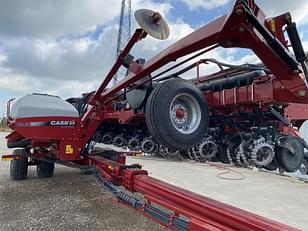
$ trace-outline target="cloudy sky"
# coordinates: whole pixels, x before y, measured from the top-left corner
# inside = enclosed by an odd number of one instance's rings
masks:
[[[0,117],[5,111],[5,103],[9,98],[22,96],[27,93],[39,92],[59,95],[64,98],[72,96],[77,96],[81,93],[96,89],[115,58],[118,25],[120,10],[120,0],[88,0],[84,1],[74,0],[0,0]],[[132,10],[147,8],[159,11],[166,17],[171,29],[171,35],[169,39],[163,42],[148,38],[140,43],[134,50],[134,56],[149,58],[160,50],[187,34],[217,17],[228,12],[234,2],[230,0],[132,0]],[[308,35],[307,31],[308,25],[308,1],[292,0],[280,0],[278,5],[276,0],[256,0],[269,16],[278,14],[287,11],[291,11],[299,26],[300,33],[305,45],[308,44]],[[211,54],[213,58],[217,58],[230,62],[246,62],[256,60],[250,53],[236,51],[220,50]]]

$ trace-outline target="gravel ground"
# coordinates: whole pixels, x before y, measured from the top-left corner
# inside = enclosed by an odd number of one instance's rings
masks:
[[[113,203],[108,195],[102,193],[100,188],[94,177],[81,174],[79,170],[56,165],[54,177],[46,179],[40,179],[36,177],[35,167],[30,167],[27,180],[21,181],[12,181],[9,177],[9,162],[0,161],[0,230],[95,230],[155,230],[164,230],[164,228],[123,205]],[[8,154],[4,140],[5,133],[0,133],[0,154]]]

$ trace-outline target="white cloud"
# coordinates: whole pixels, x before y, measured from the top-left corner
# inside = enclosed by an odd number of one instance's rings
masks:
[[[58,41],[53,40],[33,39],[17,39],[16,45],[7,44],[6,48],[7,58],[2,65],[19,73],[25,73],[35,78],[43,79],[46,78],[67,80],[65,79],[78,80],[82,79],[91,80],[99,78],[103,73],[104,68],[105,69],[111,64],[115,57],[115,42],[109,42],[115,40],[114,36],[116,29],[115,27],[110,27],[105,29],[105,30],[97,40],[93,41],[84,38],[76,39],[62,39]]]
[[[0,26],[2,36],[11,36],[51,38],[73,34],[78,34],[78,35],[95,30],[97,26],[108,26],[116,20],[120,13],[121,0],[88,0],[84,1],[74,0],[46,0],[42,1],[32,0],[23,1],[9,0],[1,0],[0,15]],[[136,0],[132,1],[132,11],[141,8],[148,8],[157,10],[163,14],[165,14],[173,7],[168,3],[155,3],[154,1],[140,0]]]
[[[289,0],[282,0],[278,1],[270,0],[255,0],[260,7],[266,14],[268,16],[274,16],[290,11],[293,17],[297,22],[304,23],[308,23],[308,10],[307,12],[308,5],[308,1],[296,0],[291,1]],[[230,0],[180,0],[188,6],[190,10],[200,10],[205,9],[207,10],[223,6],[230,2]]]
[[[91,91],[96,88],[99,83],[97,80],[93,81],[71,80],[63,80],[59,81],[51,79],[42,79],[39,81],[31,76],[25,75],[26,74],[21,75],[11,70],[7,69],[0,68],[0,83],[1,89],[14,95],[18,97],[28,93],[45,93],[49,94],[60,95],[65,98],[69,97],[73,95],[77,96],[82,93]]]
[[[132,0],[132,12],[134,12],[139,9],[150,9],[154,11],[157,11],[162,15],[166,17],[170,12],[173,8],[173,7],[168,1],[162,2],[158,2],[147,0]]]
[[[192,10],[197,10],[201,8],[206,9],[211,9],[223,6],[227,4],[231,0],[180,0],[183,2]]]
[[[139,44],[133,49],[133,53],[147,59],[151,58],[154,55],[161,51],[168,46],[192,32],[195,30],[188,24],[181,20],[177,20],[177,21],[169,23],[170,33],[170,37],[166,40],[159,40],[155,39],[148,35],[145,39],[141,41],[140,46]]]
[[[302,41],[302,43],[303,47],[306,52],[308,51],[308,40],[306,40]]]
[[[44,82],[38,81],[32,81],[35,80],[31,77],[13,72],[12,70],[0,68],[0,85],[2,90],[4,90],[12,92],[18,94],[23,94],[27,93],[34,92],[37,90],[41,90],[44,85]]]
[[[278,1],[270,0],[272,1],[264,0],[256,0],[257,3],[260,7],[265,13],[268,17],[276,16],[283,13],[287,12],[291,12],[292,17],[298,22],[302,23],[307,22],[308,16],[308,10],[307,12],[308,5],[308,1],[296,0],[291,0],[293,1],[287,0],[282,0]]]
[[[0,10],[0,26],[2,35],[10,36],[51,37],[56,37],[68,34],[82,33],[93,30],[95,29],[97,25],[106,25],[116,18],[120,12],[120,1],[106,0],[89,0],[85,1],[71,0],[46,0],[42,1],[30,0],[24,1],[2,0]]]
[[[2,63],[7,60],[7,56],[5,54],[0,52],[0,66],[1,64]]]
[[[101,82],[113,63],[115,58],[117,34],[118,30],[118,18],[120,11],[120,6],[103,1],[96,1],[92,0],[81,4],[90,4],[85,9],[80,9],[79,18],[71,18],[73,25],[84,18],[93,18],[93,20],[81,25],[67,29],[67,23],[66,14],[75,15],[70,12],[75,10],[73,5],[71,10],[66,8],[69,5],[75,3],[78,7],[82,8],[76,1],[70,0],[65,2],[63,10],[58,4],[51,2],[35,5],[33,1],[28,1],[26,8],[24,2],[10,1],[3,3],[4,8],[0,8],[0,16],[3,20],[0,23],[0,91],[5,92],[9,95],[13,95],[20,96],[27,93],[38,92],[60,95],[65,98],[71,96],[77,96],[84,92],[95,90]],[[149,8],[161,12],[165,17],[172,8],[170,4],[166,3],[155,3],[151,1],[141,0],[133,1],[132,9],[145,8]],[[104,11],[99,7],[95,7],[91,4],[99,3],[105,7],[113,5],[110,9],[105,9],[106,11],[113,11],[113,7],[117,9],[112,22],[112,17],[97,18],[95,11],[99,9],[99,13],[104,15]],[[147,40],[144,40],[139,46],[137,56],[142,56],[144,50],[147,54],[156,52],[154,48],[151,52],[146,48]],[[103,27],[102,33],[98,35],[98,38],[91,38],[91,34],[97,25],[105,23],[109,25]],[[49,14],[44,14],[45,10],[55,13],[51,18]],[[24,11],[28,7],[29,13],[26,18]],[[12,12],[13,8],[17,12],[21,12],[21,15]],[[68,35],[74,33],[77,35],[82,35],[82,37]],[[1,14],[5,7],[7,14]],[[16,14],[16,18],[8,16],[11,14]],[[1,105],[0,111],[4,110],[5,106]],[[1,99],[2,104],[6,99]],[[59,28],[53,25],[58,24]],[[21,23],[24,19],[26,23]],[[111,12],[106,14],[112,15]],[[87,35],[83,34],[87,31]]]
[[[109,41],[114,41],[117,30],[116,24],[105,29],[97,40],[90,40],[86,38],[74,39],[62,39],[58,41],[52,40],[37,39],[33,40],[29,39],[13,39],[6,47],[6,56],[1,54],[0,57],[2,65],[0,61],[0,91],[5,91],[17,96],[21,96],[28,93],[38,92],[59,95],[64,98],[72,96],[77,96],[82,93],[91,91],[97,89],[100,83],[111,66],[115,58],[115,50],[116,43]],[[136,45],[137,48],[135,53],[136,57],[140,57],[149,56],[156,53],[157,49],[162,49],[165,45],[159,43],[161,41],[152,39],[150,37]],[[183,24],[183,31],[186,31],[187,24]],[[5,106],[1,105],[2,111]]]

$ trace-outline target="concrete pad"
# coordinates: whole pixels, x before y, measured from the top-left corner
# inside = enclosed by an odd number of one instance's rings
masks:
[[[289,225],[304,230],[308,230],[308,184],[291,177],[282,176],[248,169],[232,167],[220,167],[224,165],[197,164],[190,161],[177,161],[165,160],[157,158],[128,157],[128,163],[140,163],[145,169],[149,171],[149,175],[172,184],[231,205],[235,206],[254,213]],[[229,178],[227,179],[221,179],[220,177]],[[226,173],[222,175],[219,174]]]

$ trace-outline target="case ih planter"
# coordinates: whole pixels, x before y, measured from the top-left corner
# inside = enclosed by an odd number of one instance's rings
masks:
[[[297,129],[307,117],[307,59],[302,47],[295,24],[288,13],[272,18],[267,18],[253,0],[238,0],[231,11],[176,42],[148,61],[133,58],[129,53],[133,46],[149,34],[158,39],[166,39],[169,34],[169,27],[159,13],[148,10],[138,10],[135,15],[141,28],[137,29],[98,89],[82,98],[73,98],[66,101],[54,96],[36,94],[25,96],[14,103],[8,102],[8,123],[13,132],[7,136],[7,143],[9,148],[21,148],[5,158],[12,158],[11,167],[11,178],[20,180],[26,178],[28,164],[37,165],[38,177],[50,177],[53,172],[54,162],[84,169],[88,166],[95,167],[95,172],[104,189],[110,192],[120,201],[133,207],[147,216],[174,230],[293,230],[292,228],[268,220],[212,200],[190,193],[147,176],[147,172],[138,165],[125,165],[125,158],[120,154],[113,151],[93,149],[93,144],[98,142],[125,146],[150,152],[173,153],[180,150],[195,159],[207,158],[217,153],[227,161],[241,164],[261,166],[273,169],[279,166],[287,171],[296,171],[303,161],[305,143],[297,134]],[[256,65],[247,64],[238,66],[225,64],[211,59],[202,59],[170,74],[166,74],[194,58],[219,47],[230,48],[247,48],[253,51],[264,63]],[[209,62],[215,62],[221,71],[205,76],[200,76],[199,66]],[[113,87],[107,88],[112,79],[122,65],[128,68],[127,76]],[[181,75],[195,66],[197,78],[190,80],[181,79]],[[144,196],[144,200],[138,200],[115,186],[124,186],[129,192],[141,192]],[[158,71],[166,65],[192,53],[192,56],[170,67]],[[289,49],[289,44],[293,47],[294,56]],[[285,36],[284,29],[288,32],[288,41]],[[166,212],[155,205],[167,208]]]

